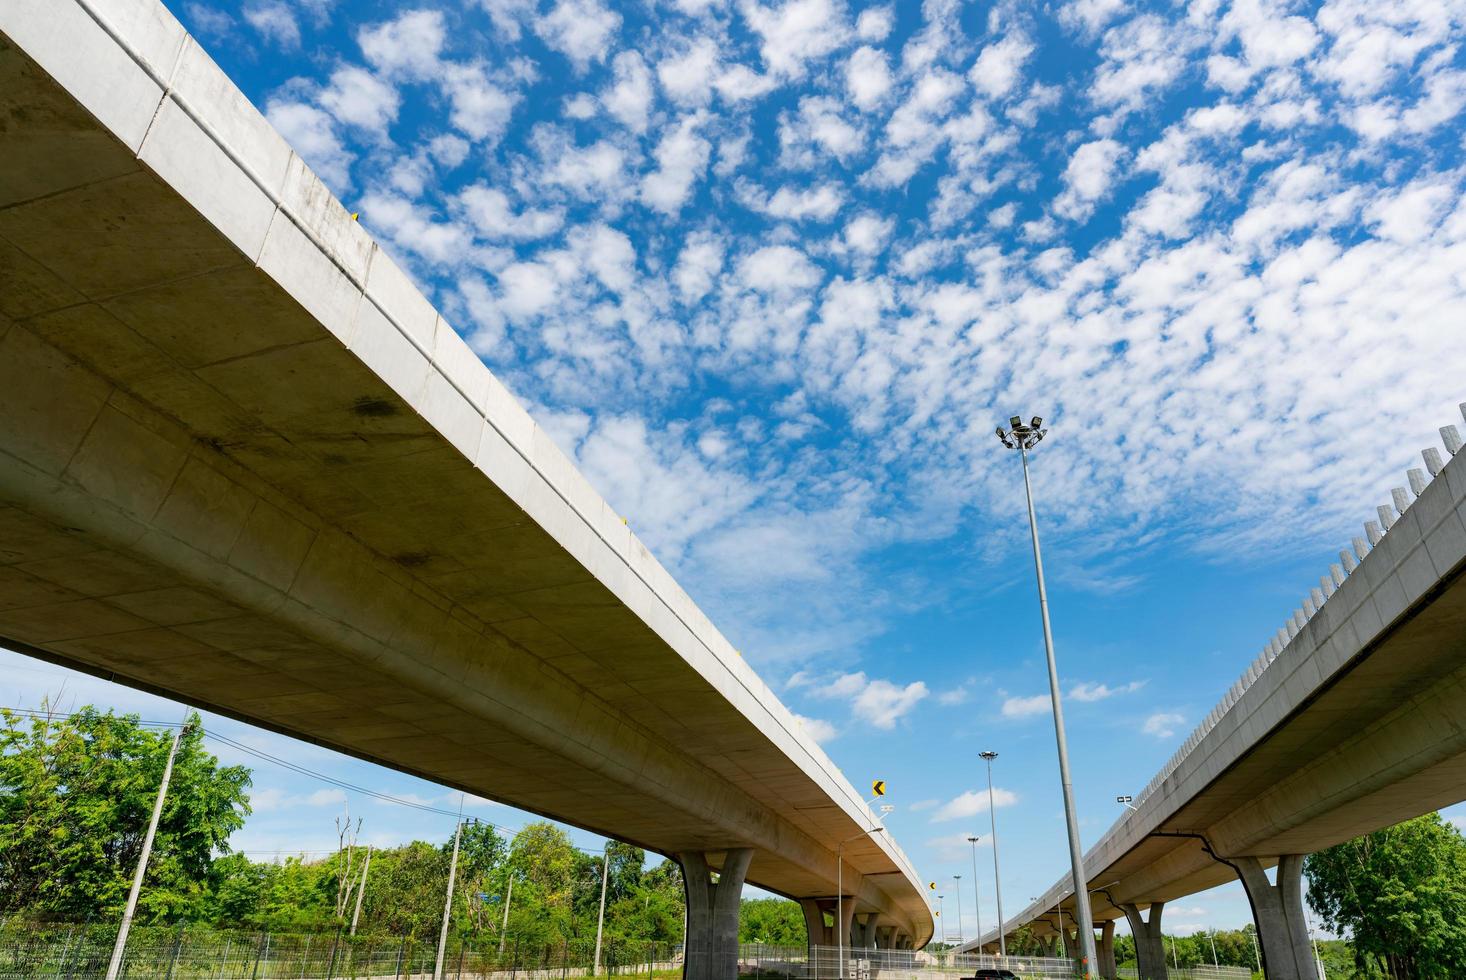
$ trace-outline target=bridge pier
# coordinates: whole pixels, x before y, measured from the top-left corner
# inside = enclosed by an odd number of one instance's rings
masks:
[[[1276,874],[1276,885],[1270,883],[1260,861],[1256,857],[1246,856],[1229,859],[1238,872],[1252,907],[1264,972],[1269,980],[1318,980],[1317,966],[1309,939],[1303,905],[1301,882],[1303,855],[1285,855],[1280,858]]]
[[[686,894],[687,932],[685,939],[684,980],[735,980],[738,972],[738,939],[741,892],[752,854],[752,848],[730,848],[725,852],[717,883],[712,880],[706,854],[702,852],[684,852],[677,856],[682,869]]]
[[[1149,907],[1148,921],[1143,917],[1138,907],[1131,903],[1122,903],[1120,907],[1127,917],[1136,946],[1139,980],[1167,980],[1168,976],[1161,925],[1164,902],[1152,902]]]
[[[1101,928],[1101,934],[1096,943],[1096,953],[1098,961],[1096,968],[1098,975],[1108,980],[1117,980],[1118,976],[1114,944],[1115,920],[1107,920],[1100,924]]]

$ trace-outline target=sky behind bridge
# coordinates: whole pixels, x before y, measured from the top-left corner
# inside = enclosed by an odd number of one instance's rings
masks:
[[[1015,913],[1064,871],[1063,827],[1018,467],[992,433],[1012,413],[1045,415],[1052,432],[1033,457],[1083,834],[1092,843],[1233,682],[1436,435],[1466,396],[1465,4],[1452,0],[1128,4],[1122,0],[848,5],[831,0],[652,0],[616,6],[593,0],[167,0],[174,12],[431,297],[859,785],[885,777],[898,810],[890,827],[928,879],[962,874],[966,932],[974,926],[967,832],[980,832],[984,920],[994,919],[980,749],[995,749],[1006,912]],[[259,765],[255,816],[239,839],[244,850],[326,849],[342,791]],[[448,804],[442,789],[257,732],[263,748],[361,783]],[[1248,918],[1234,885],[1168,910],[1167,927],[1235,926]],[[5,703],[32,705],[60,684],[57,668],[5,656]],[[360,801],[368,837],[383,844],[430,832],[419,811]],[[155,700],[72,677],[66,697],[166,713]],[[483,812],[512,827],[525,818],[497,806]]]

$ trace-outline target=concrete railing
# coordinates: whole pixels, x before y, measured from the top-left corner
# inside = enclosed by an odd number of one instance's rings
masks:
[[[1137,796],[1135,804],[1138,809],[1151,797],[1242,696],[1284,652],[1288,645],[1383,538],[1425,488],[1444,468],[1445,462],[1438,449],[1431,447],[1420,452],[1426,468],[1412,468],[1407,473],[1409,488],[1397,487],[1391,490],[1391,503],[1377,506],[1377,520],[1366,521],[1363,526],[1364,535],[1353,537],[1350,545],[1339,552],[1341,562],[1330,565],[1329,575],[1321,576],[1318,586],[1312,587],[1300,605],[1218,703]],[[1447,425],[1439,429],[1446,452],[1453,457],[1465,444],[1456,425]],[[1466,420],[1466,402],[1458,407]]]

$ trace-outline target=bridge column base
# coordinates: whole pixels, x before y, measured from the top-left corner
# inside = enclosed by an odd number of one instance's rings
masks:
[[[1139,980],[1167,980],[1168,976],[1161,925],[1164,902],[1150,903],[1148,919],[1142,917],[1139,907],[1130,903],[1124,903],[1119,906],[1127,917],[1136,946]]]
[[[685,852],[676,856],[682,868],[686,893],[687,933],[685,939],[684,980],[736,980],[738,972],[738,938],[741,891],[752,854],[751,848],[730,848],[725,853],[718,881],[713,882],[705,853]]]
[[[1101,934],[1096,944],[1097,966],[1098,975],[1107,980],[1117,980],[1118,976],[1114,944],[1115,920],[1108,920],[1101,923]]]
[[[1270,884],[1258,858],[1248,856],[1232,858],[1231,863],[1236,867],[1252,907],[1266,980],[1318,980],[1317,966],[1309,939],[1303,905],[1301,882],[1303,855],[1285,855],[1280,858],[1276,875],[1277,885]]]

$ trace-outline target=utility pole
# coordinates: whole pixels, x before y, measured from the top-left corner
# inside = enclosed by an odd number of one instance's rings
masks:
[[[124,911],[116,942],[105,976],[105,980],[117,980],[141,887],[170,781],[176,755],[182,739],[190,726],[186,720],[173,739],[166,761],[164,771]]]
[[[364,864],[355,904],[349,935],[355,936],[363,903],[363,899],[372,852],[372,848],[369,844]]]
[[[444,959],[450,922],[453,892],[463,822],[461,818],[462,797],[460,803],[460,817],[456,824],[453,849],[447,885],[447,894],[434,971],[432,980],[442,980]]]
[[[599,975],[601,962],[602,940],[609,870],[609,851],[610,841],[608,838],[603,854],[603,873],[597,927],[595,952],[592,976]]]
[[[1038,444],[1046,434],[1040,417],[1035,416],[1026,424],[1018,415],[1009,419],[1011,431],[998,427],[997,434],[1004,446],[1018,451],[1021,459],[1035,567],[1043,635],[1046,651],[1051,700],[1072,870],[1076,924],[1078,928],[1084,977],[1090,977],[1096,963],[1095,939],[1077,815],[1074,801],[1060,691],[1031,483],[1027,463],[1027,452]]]
[[[502,960],[507,932],[507,926],[512,898],[512,890],[514,881],[514,877],[511,871],[508,880],[505,903],[501,927],[501,933],[498,953],[498,957]]]

